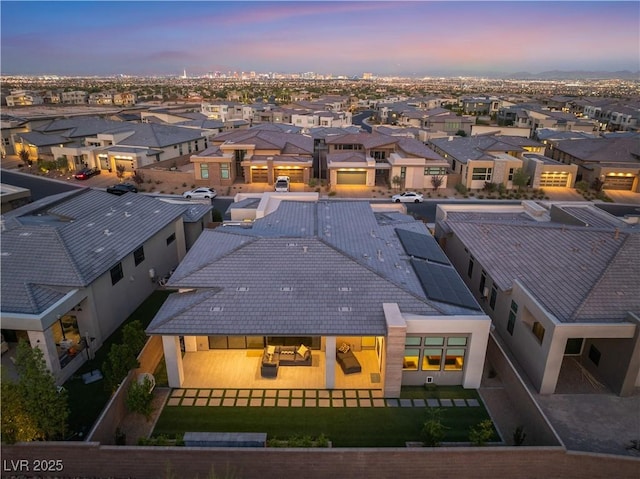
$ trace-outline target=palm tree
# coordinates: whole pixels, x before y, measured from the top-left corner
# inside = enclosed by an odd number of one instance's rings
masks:
[[[31,166],[33,162],[30,158],[30,153],[28,149],[23,147],[19,152],[19,157],[21,161],[26,165],[24,166]]]

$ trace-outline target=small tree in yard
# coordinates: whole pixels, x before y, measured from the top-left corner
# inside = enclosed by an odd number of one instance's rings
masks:
[[[399,176],[397,175],[392,178],[392,183],[394,187],[394,188],[399,189],[402,184],[402,178]]]
[[[442,185],[444,181],[444,176],[440,175],[433,175],[431,179],[431,183],[434,188],[434,191],[437,191]]]
[[[47,368],[42,351],[38,348],[32,348],[27,341],[21,340],[17,347],[15,364],[19,379],[14,383],[3,379],[2,386],[2,436],[4,442],[19,441],[48,440],[56,440],[64,437],[69,412],[67,404],[67,394],[64,389],[58,390],[53,376]]]
[[[428,409],[428,418],[425,422],[421,431],[421,436],[424,446],[431,447],[436,447],[440,445],[445,436],[446,427],[441,421],[442,410],[437,408]]]
[[[514,171],[512,182],[513,184],[518,187],[518,190],[520,190],[524,187],[526,187],[529,181],[529,175],[521,168],[519,168]]]
[[[148,377],[144,377],[142,383],[135,381],[130,386],[126,399],[127,408],[132,412],[139,413],[145,416],[148,422],[153,411],[152,403],[153,399],[153,385],[151,381]]]
[[[117,164],[116,167],[116,175],[118,179],[122,180],[124,176],[125,170],[125,166],[121,164]]]
[[[30,153],[28,149],[24,148],[19,151],[19,157],[22,162],[23,162],[25,166],[31,166],[33,163],[31,159],[30,158]]]
[[[141,172],[140,174],[138,171],[135,171],[131,178],[134,183],[139,187],[143,182],[144,184],[144,177]]]
[[[146,342],[147,338],[140,321],[133,321],[122,328],[123,342],[119,344],[112,344],[107,357],[103,365],[105,381],[105,386],[110,393],[115,391],[131,369],[138,367],[138,362],[137,357]]]

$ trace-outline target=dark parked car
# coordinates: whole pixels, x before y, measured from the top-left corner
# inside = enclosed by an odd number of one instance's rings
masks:
[[[105,190],[109,193],[117,195],[122,195],[128,192],[137,193],[138,191],[137,187],[130,183],[120,183],[109,187]]]
[[[84,168],[76,173],[74,176],[77,180],[85,180],[95,175],[101,174],[101,170],[98,168]]]

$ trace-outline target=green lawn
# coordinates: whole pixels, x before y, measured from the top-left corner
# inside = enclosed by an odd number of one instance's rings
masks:
[[[415,407],[330,408],[264,407],[206,407],[165,406],[154,431],[155,436],[162,435],[175,438],[188,431],[235,432],[266,432],[269,439],[283,439],[295,436],[307,436],[316,437],[324,433],[335,447],[404,447],[406,441],[420,441],[420,431],[427,416],[427,408]],[[457,442],[468,441],[469,429],[488,417],[484,407],[443,407],[442,422],[447,427],[446,442]],[[476,391],[444,387],[439,398],[478,398]],[[433,392],[420,388],[403,389],[402,397],[426,398],[433,397]]]
[[[146,328],[168,296],[171,291],[159,290],[152,293],[123,323],[104,343],[100,349],[96,351],[94,359],[87,362],[64,385],[68,392],[70,412],[68,426],[69,436],[74,435],[73,439],[83,439],[78,434],[87,434],[110,398],[111,393],[105,389],[104,380],[89,384],[84,384],[81,378],[81,374],[97,369],[102,370],[102,366],[108,354],[112,344],[122,342],[121,331],[123,326],[135,320],[140,320],[145,328]]]

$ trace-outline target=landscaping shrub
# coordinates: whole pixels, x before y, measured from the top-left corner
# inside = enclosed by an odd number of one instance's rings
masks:
[[[475,426],[472,427],[469,434],[469,439],[474,445],[478,446],[482,446],[492,439],[494,433],[493,430],[493,425],[491,420],[487,419],[482,421]]]
[[[459,183],[455,185],[455,189],[458,193],[463,194],[463,195],[467,193],[468,189],[467,188],[464,184],[460,183]]]
[[[443,411],[438,408],[428,409],[428,418],[425,422],[421,431],[421,436],[424,446],[431,447],[436,447],[440,445],[445,436],[446,426],[442,423],[441,416]]]

